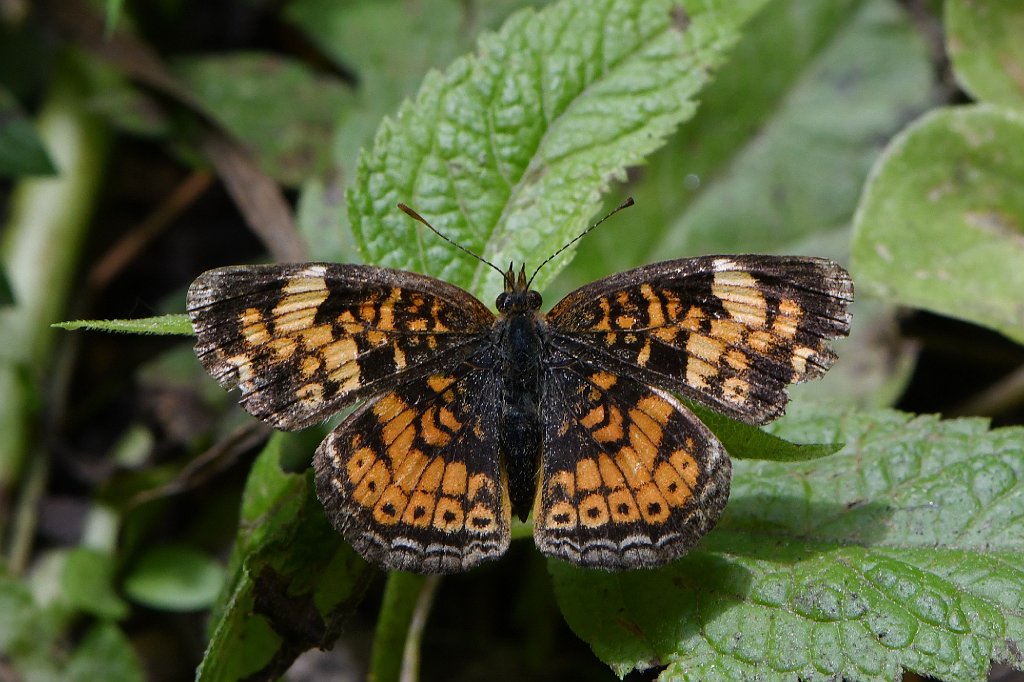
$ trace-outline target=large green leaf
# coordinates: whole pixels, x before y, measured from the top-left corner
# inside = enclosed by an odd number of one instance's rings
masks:
[[[302,64],[269,54],[237,53],[231,55],[180,60],[176,65],[176,73],[220,123],[256,152],[265,170],[285,184],[297,185],[314,173],[326,169],[330,156],[330,141],[339,113],[350,101],[350,95],[342,83],[332,77],[315,74]]]
[[[511,17],[497,34],[482,37],[477,54],[457,60],[445,72],[428,74],[417,98],[381,125],[372,150],[363,155],[349,203],[354,232],[366,261],[429,273],[463,285],[478,294],[497,292],[497,275],[418,227],[394,207],[399,200],[412,205],[451,238],[497,263],[528,262],[532,267],[587,226],[608,183],[662,144],[668,134],[695,111],[695,96],[737,38],[740,25],[764,3],[760,0],[737,3],[689,3],[685,11],[667,0],[650,2],[564,0],[540,12],[524,11]],[[568,253],[537,277],[540,289],[569,258]]]
[[[333,172],[309,179],[303,189],[299,206],[298,225],[316,258],[331,260],[353,260],[356,256],[342,188],[352,183],[360,149],[369,145],[382,117],[393,112],[404,99],[414,94],[428,70],[441,68],[473,47],[480,30],[496,28],[514,10],[530,4],[541,4],[536,0],[433,0],[429,3],[410,3],[405,0],[358,0],[341,3],[331,0],[296,0],[286,5],[285,14],[355,81],[355,99],[339,114],[332,147]]]
[[[663,665],[662,680],[852,680],[888,682],[899,678],[901,668],[947,680],[984,680],[991,659],[1024,668],[1024,614],[1024,428],[989,430],[983,420],[946,421],[882,411],[837,419],[791,418],[780,433],[798,439],[829,440],[839,434],[849,445],[837,456],[808,463],[736,462],[732,498],[719,525],[690,556],[659,570],[616,573],[586,571],[551,562],[558,599],[571,626],[617,673]]]
[[[849,256],[849,228],[867,172],[889,137],[905,125],[907,117],[928,107],[934,82],[926,44],[900,5],[890,0],[841,0],[826,3],[804,0],[775,0],[743,27],[743,37],[702,95],[700,108],[628,187],[608,198],[610,203],[628,191],[638,204],[584,239],[576,258],[551,289],[554,298],[572,288],[620,270],[663,259],[722,252],[795,253],[828,256],[845,263]],[[837,344],[840,359],[826,380],[794,388],[794,401],[887,404],[899,391],[912,359],[907,347],[893,347],[885,338],[893,336],[893,307],[859,300],[853,307],[855,321],[850,339]]]
[[[868,292],[886,300],[969,320],[995,329],[1024,343],[1024,307],[1020,293],[1024,290],[1024,155],[1015,151],[1024,148],[1024,113],[983,104],[933,112],[915,123],[895,139],[875,170],[858,211],[853,243],[854,274],[861,292]]]
[[[821,253],[821,245],[807,242],[821,233],[845,228],[854,214],[862,182],[887,139],[905,124],[908,113],[926,108],[932,83],[927,48],[899,6],[889,0],[846,0],[824,3],[801,0],[776,0],[750,21],[729,60],[701,95],[701,106],[695,117],[675,134],[627,191],[638,200],[635,208],[585,240],[572,270],[572,286],[649,261],[716,252]],[[834,256],[846,256],[842,247]]]
[[[1020,109],[1024,106],[1024,5],[1017,2],[977,2],[969,0],[945,0],[945,23],[947,48],[957,79],[964,89],[979,100]]]

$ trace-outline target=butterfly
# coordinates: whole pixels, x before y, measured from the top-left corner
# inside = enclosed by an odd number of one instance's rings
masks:
[[[719,255],[668,260],[611,275],[573,291],[546,312],[523,267],[501,270],[504,285],[495,302],[497,314],[464,289],[425,275],[368,265],[321,263],[231,266],[205,272],[190,286],[186,304],[198,341],[194,350],[206,370],[226,389],[240,388],[242,408],[279,429],[299,430],[321,422],[347,407],[358,405],[319,445],[313,459],[317,493],[333,526],[366,559],[386,569],[430,573],[460,572],[501,556],[510,544],[511,517],[533,517],[533,537],[540,552],[585,567],[611,570],[656,567],[682,556],[716,525],[729,496],[731,465],[723,446],[677,395],[749,424],[763,425],[784,413],[787,385],[821,376],[837,359],[827,341],[849,334],[854,285],[844,268],[823,258],[757,255]]]

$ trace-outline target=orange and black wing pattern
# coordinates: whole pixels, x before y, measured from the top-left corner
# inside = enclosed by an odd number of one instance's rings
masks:
[[[725,451],[708,429],[671,394],[645,385],[628,376],[612,373],[583,359],[556,355],[546,376],[544,454],[534,511],[534,539],[541,552],[586,567],[617,570],[656,566],[681,556],[715,525],[728,499],[731,465]]]
[[[281,429],[298,430],[322,421],[361,398],[383,392],[397,383],[457,365],[476,348],[494,323],[494,315],[468,292],[436,279],[407,272],[367,266],[324,263],[233,266],[204,272],[190,287],[186,305],[198,340],[195,352],[206,369],[225,389],[240,388],[242,406],[250,413]]]
[[[332,523],[364,557],[388,569],[432,573],[462,571],[503,554],[509,545],[511,516],[508,487],[495,436],[498,408],[494,374],[486,370],[495,363],[493,349],[485,349],[451,371],[432,373],[405,384],[359,408],[336,428],[317,450],[314,460],[318,495]]]
[[[784,413],[787,385],[822,375],[836,359],[828,341],[848,334],[853,285],[846,271],[831,261],[814,258],[759,256],[708,256],[653,264],[599,280],[568,295],[544,317],[549,337],[543,412],[545,416],[543,457],[534,509],[534,537],[542,552],[589,568],[624,569],[657,566],[683,555],[717,523],[728,498],[732,465],[722,446],[703,423],[668,391],[673,391],[747,423],[763,424]]]
[[[466,291],[430,277],[385,268],[322,263],[228,267],[203,273],[188,291],[187,306],[198,340],[195,351],[205,368],[226,388],[240,388],[243,408],[277,427],[292,430],[312,425],[361,400],[366,401],[328,436],[314,455],[317,492],[332,523],[364,557],[388,569],[452,573],[500,556],[509,547],[512,500],[533,501],[534,537],[542,552],[586,567],[620,569],[656,566],[681,556],[715,525],[728,498],[731,464],[719,441],[671,392],[675,392],[747,423],[764,424],[784,412],[787,385],[822,375],[836,359],[827,342],[848,333],[853,285],[844,269],[825,259],[763,256],[709,256],[654,264],[608,277],[569,294],[544,317],[523,270],[505,272],[506,292],[498,298],[499,317]]]
[[[546,316],[554,347],[569,355],[587,357],[608,371],[679,393],[731,417],[752,424],[764,424],[782,415],[788,399],[785,390],[789,384],[819,377],[832,365],[836,357],[827,342],[849,333],[853,283],[845,270],[830,260],[809,257],[740,255],[732,256],[707,256],[663,262],[620,273],[587,285],[567,295]]]

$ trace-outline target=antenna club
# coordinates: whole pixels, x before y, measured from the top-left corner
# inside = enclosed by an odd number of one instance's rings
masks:
[[[428,224],[426,220],[417,212],[406,204],[401,202],[397,203],[397,207],[412,218],[424,224]]]

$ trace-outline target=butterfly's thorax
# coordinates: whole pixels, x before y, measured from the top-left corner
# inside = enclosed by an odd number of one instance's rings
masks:
[[[510,499],[513,513],[525,520],[533,504],[536,476],[540,464],[543,430],[539,411],[542,398],[543,351],[545,346],[545,325],[538,312],[541,302],[540,294],[527,289],[523,276],[515,281],[510,270],[506,277],[506,290],[497,300],[500,315],[494,327],[493,341],[499,352],[499,401],[498,430],[499,449],[509,478]]]

